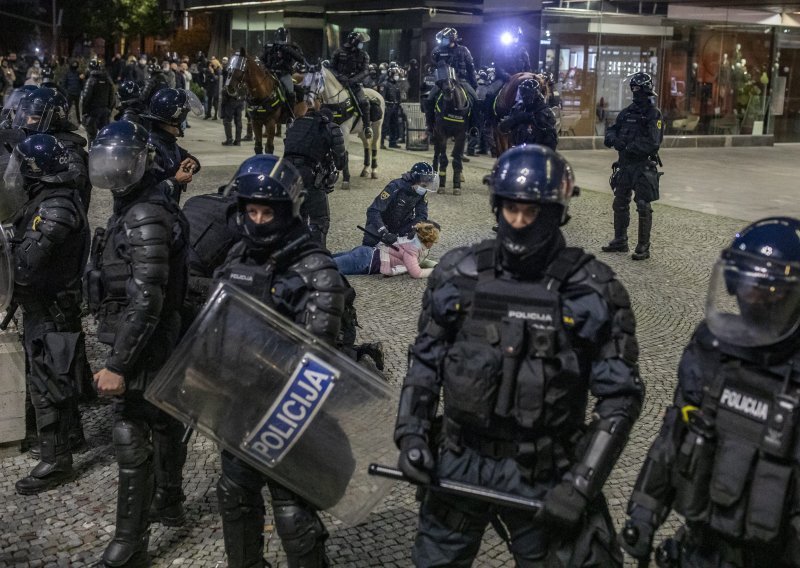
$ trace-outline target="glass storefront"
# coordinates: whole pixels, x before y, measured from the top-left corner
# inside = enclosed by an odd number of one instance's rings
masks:
[[[789,83],[799,73],[791,73],[800,62],[800,35],[778,34],[774,27],[738,24],[674,21],[658,17],[605,14],[601,12],[563,14],[545,11],[542,18],[542,36],[537,65],[558,77],[562,100],[562,135],[602,135],[606,127],[631,100],[627,78],[643,70],[653,76],[668,134],[775,134],[780,142],[800,124],[798,100],[786,95],[771,103],[772,90],[798,93],[798,87]],[[773,66],[775,36],[786,35],[778,39],[784,63]]]

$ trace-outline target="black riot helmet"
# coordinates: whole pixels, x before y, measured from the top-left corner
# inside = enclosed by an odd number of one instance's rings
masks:
[[[276,30],[274,38],[275,43],[283,44],[287,43],[288,39],[288,32],[285,27],[281,27]]]
[[[245,239],[254,246],[263,247],[272,246],[282,239],[286,231],[299,219],[301,206],[306,196],[302,181],[302,177],[295,167],[289,162],[272,155],[258,155],[247,159],[242,163],[225,189],[225,194],[236,194],[238,207],[237,223]],[[270,206],[273,211],[273,218],[269,223],[256,224],[247,213],[247,206],[251,204]]]
[[[432,165],[427,162],[416,162],[410,169],[406,175],[411,183],[417,186],[421,186],[427,189],[436,189],[438,186],[438,176]]]
[[[32,187],[37,182],[54,184],[71,181],[76,178],[79,173],[77,169],[69,171],[69,153],[62,143],[50,134],[34,134],[26,138],[15,147],[4,174],[3,180],[7,191],[15,192]]]
[[[633,93],[643,92],[649,95],[653,94],[653,81],[650,74],[643,72],[639,72],[630,77],[630,88]]]
[[[439,44],[447,46],[454,45],[458,42],[459,38],[456,28],[448,27],[443,29],[436,34],[436,39]]]
[[[180,128],[190,111],[196,116],[201,116],[204,112],[202,104],[194,93],[186,89],[162,88],[154,94],[150,100],[148,111],[143,117],[161,123]]]
[[[787,217],[769,217],[753,223],[737,234],[728,248],[724,249],[712,272],[706,304],[706,322],[712,333],[720,340],[730,345],[747,348],[763,348],[775,345],[797,336],[800,325],[800,220]]]
[[[141,125],[120,119],[104,127],[98,133],[89,149],[89,177],[93,187],[110,191],[116,196],[124,196],[135,190],[151,164],[154,156],[154,149],[148,142],[148,131]]]
[[[541,87],[538,80],[534,78],[528,78],[519,83],[518,92],[520,99],[525,104],[532,104],[538,101],[543,101],[544,97],[541,91]]]
[[[510,266],[519,273],[532,275],[544,269],[542,263],[558,243],[558,227],[568,220],[568,203],[576,191],[572,170],[566,160],[549,148],[538,145],[522,145],[511,149],[500,156],[491,173],[484,178],[484,182],[490,187],[492,207],[498,221],[498,238],[509,259]],[[515,226],[506,219],[504,208],[514,209],[515,204],[535,204],[537,208],[533,222],[521,227]]]
[[[354,31],[349,32],[345,38],[344,45],[354,50],[363,48],[363,44],[368,42],[370,39],[369,35],[365,33],[353,30]]]
[[[141,87],[137,82],[130,80],[124,80],[119,86],[117,90],[117,95],[120,103],[124,103],[132,101],[138,101],[141,96]]]
[[[13,123],[13,128],[20,128],[29,133],[36,132],[49,132],[60,128],[67,122],[68,103],[64,95],[54,88],[41,87],[31,91],[21,99],[16,110]]]

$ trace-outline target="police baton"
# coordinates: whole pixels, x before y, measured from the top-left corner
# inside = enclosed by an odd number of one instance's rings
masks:
[[[372,237],[376,239],[380,242],[382,242],[380,235],[368,230],[362,226],[359,225],[356,227],[367,235]],[[393,244],[389,244],[388,246],[394,250],[400,251],[399,247]]]
[[[0,324],[0,331],[5,331],[15,316],[19,305],[15,303],[11,303],[8,308],[5,316]]]
[[[624,542],[630,546],[634,546],[637,542],[639,538],[639,529],[628,521],[623,529],[621,535]],[[650,555],[649,552],[647,558],[636,558],[638,568],[648,568],[650,565]]]
[[[453,495],[472,498],[496,505],[515,508],[536,513],[540,512],[543,507],[543,501],[526,498],[516,495],[485,488],[480,486],[447,479],[438,479],[427,485],[421,484],[417,481],[408,477],[398,469],[373,463],[368,468],[369,474],[423,486],[432,490]]]
[[[182,445],[187,446],[194,431],[192,427],[187,425],[185,429],[180,442]]]

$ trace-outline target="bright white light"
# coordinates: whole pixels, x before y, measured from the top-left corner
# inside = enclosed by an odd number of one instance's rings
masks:
[[[514,38],[510,32],[505,32],[500,36],[501,43],[505,45],[509,45],[513,42]]]

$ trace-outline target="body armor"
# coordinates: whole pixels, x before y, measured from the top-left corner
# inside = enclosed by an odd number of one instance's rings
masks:
[[[348,78],[351,82],[360,83],[366,78],[369,73],[369,56],[364,50],[353,50],[339,49],[333,55],[331,61],[331,68],[337,76],[342,76]]]
[[[263,62],[266,68],[281,74],[291,73],[295,63],[302,63],[304,59],[302,52],[296,44],[292,43],[285,44],[277,43],[270,43],[265,46]]]
[[[514,106],[507,117],[500,123],[499,128],[501,132],[510,133],[512,145],[517,146],[524,144],[539,144],[555,150],[558,143],[558,136],[555,117],[553,111],[542,101],[541,106],[525,105],[518,103]]]
[[[296,120],[287,132],[284,154],[287,157],[301,157],[306,159],[306,165],[313,168],[322,162],[330,159],[336,169],[341,169],[344,164],[345,149],[343,136],[340,128],[335,124],[329,121],[324,117],[315,113],[311,115],[307,115]]]
[[[169,84],[165,75],[160,69],[153,72],[147,79],[142,89],[140,99],[145,105],[149,105],[150,100],[154,94],[158,92],[160,89],[169,87]]]
[[[241,240],[241,235],[235,222],[235,215],[237,208],[235,197],[216,194],[210,194],[193,197],[184,204],[182,211],[190,225],[190,240],[189,263],[190,276],[199,276],[210,278],[213,274],[214,270],[222,264],[233,245]]]
[[[390,81],[386,81],[382,87],[382,93],[384,98],[387,105],[392,103],[397,104],[401,103],[402,99],[400,89],[396,82]]]
[[[87,114],[92,111],[101,109],[110,110],[114,105],[114,91],[112,82],[106,73],[99,71],[92,71],[82,93],[82,113]]]
[[[477,83],[473,59],[469,50],[465,46],[457,45],[452,48],[445,46],[438,46],[432,51],[431,58],[433,65],[436,67],[440,61],[445,61],[455,72],[458,79],[462,81],[466,81],[473,89],[477,87]]]

